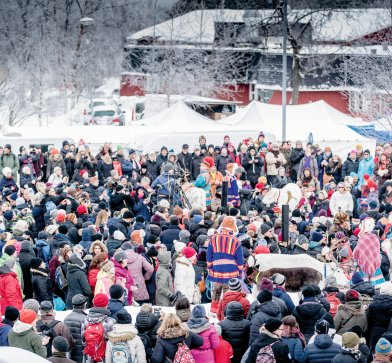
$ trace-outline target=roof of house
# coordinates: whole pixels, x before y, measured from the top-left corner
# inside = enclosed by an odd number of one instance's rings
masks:
[[[343,11],[320,11],[308,16],[310,10],[290,10],[289,15],[289,21],[301,18],[301,22],[305,23],[311,20],[312,26],[317,28],[313,35],[313,40],[321,42],[344,42],[351,41],[385,28],[392,25],[390,14],[386,9],[380,8],[372,9],[346,9]],[[215,36],[215,22],[232,23],[244,23],[244,15],[249,16],[249,12],[245,10],[226,10],[196,10],[142,30],[130,35],[127,39],[130,42],[149,37],[155,37],[162,41],[170,41],[184,43],[192,43],[213,44]],[[253,10],[252,14],[263,19],[270,18],[275,10]]]

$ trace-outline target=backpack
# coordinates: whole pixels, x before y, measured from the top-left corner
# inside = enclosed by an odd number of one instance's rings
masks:
[[[172,362],[173,363],[195,363],[195,360],[189,348],[185,343],[186,342],[182,342],[178,343],[177,351]]]
[[[261,348],[258,353],[256,359],[256,363],[276,363],[276,361],[272,348],[272,344],[271,344]]]
[[[44,241],[42,240],[38,240],[35,246],[36,252],[36,257],[38,257],[40,258],[45,262],[46,266],[47,268],[49,263],[49,262],[53,256],[52,255],[51,249],[49,245]]]
[[[86,329],[85,329],[83,337],[85,342],[85,346],[83,351],[86,356],[91,360],[95,362],[104,362],[105,358],[106,348],[106,342],[104,338],[104,328],[102,324],[103,323],[99,323],[93,324],[92,323],[87,325]]]
[[[137,363],[137,361],[136,356],[132,355],[126,342],[120,342],[113,344],[111,354],[111,362],[114,363]]]
[[[153,350],[152,343],[150,337],[146,334],[138,333],[138,335],[143,343],[145,349],[147,362],[148,361],[151,359],[151,358],[153,354]]]
[[[46,346],[48,355],[48,357],[52,356],[52,342],[56,335],[54,328],[61,321],[54,320],[49,324],[45,323],[41,320],[38,320],[36,324],[37,330],[37,331],[50,338],[49,342]]]
[[[68,286],[68,282],[62,270],[61,266],[58,266],[55,271],[55,281],[58,287],[62,290]]]
[[[341,304],[341,301],[336,297],[337,292],[332,292],[334,293],[328,293],[327,292],[326,299],[330,304],[330,308],[329,312],[333,318],[335,316],[338,310],[338,308]]]

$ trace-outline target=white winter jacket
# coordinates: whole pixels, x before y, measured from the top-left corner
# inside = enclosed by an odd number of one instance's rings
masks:
[[[185,256],[181,256],[177,258],[176,263],[174,283],[175,291],[180,291],[192,304],[194,295],[195,287],[195,272],[191,261],[189,261]]]
[[[352,214],[354,206],[353,203],[353,198],[350,192],[347,192],[341,193],[337,191],[332,194],[332,196],[330,200],[329,206],[332,216],[335,216],[339,211],[339,209],[344,212],[350,211]]]

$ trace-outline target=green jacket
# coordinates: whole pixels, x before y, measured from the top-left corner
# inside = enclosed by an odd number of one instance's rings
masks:
[[[19,169],[19,161],[18,157],[14,154],[10,153],[12,154],[4,154],[0,155],[0,169],[1,171],[4,167],[8,167],[12,169],[12,173],[15,181],[17,181],[17,176]]]
[[[13,328],[9,331],[8,335],[9,347],[15,347],[20,348],[31,352],[36,354],[44,358],[48,357],[47,356],[47,351],[46,347],[42,345],[42,341],[40,336],[35,332],[34,328],[30,325],[22,322],[18,320],[14,324]]]

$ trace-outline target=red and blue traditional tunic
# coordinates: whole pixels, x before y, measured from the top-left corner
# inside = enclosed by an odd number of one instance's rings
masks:
[[[234,232],[229,229],[221,228],[221,231],[210,238],[210,242],[207,249],[207,260],[208,278],[210,281],[227,284],[230,279],[239,277],[244,266],[244,259],[240,240],[234,236]]]

